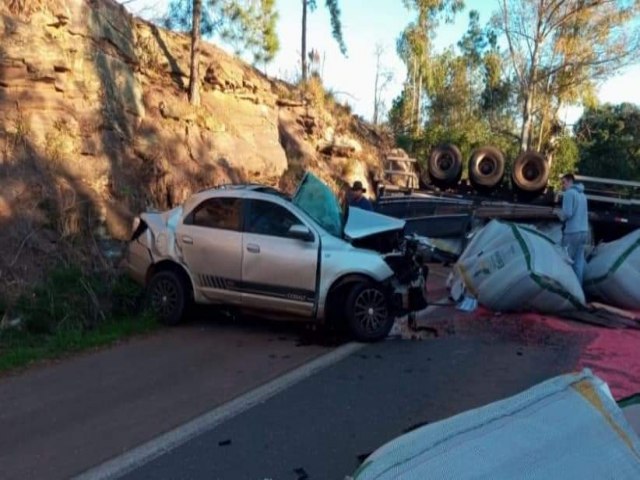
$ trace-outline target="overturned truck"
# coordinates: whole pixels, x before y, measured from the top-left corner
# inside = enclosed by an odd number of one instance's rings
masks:
[[[449,252],[454,258],[462,252],[467,234],[475,227],[483,225],[493,218],[534,224],[556,219],[552,209],[558,205],[561,193],[556,193],[549,185],[550,165],[543,155],[533,151],[525,152],[513,160],[509,182],[506,178],[506,158],[500,150],[491,146],[480,147],[471,153],[465,180],[463,177],[463,162],[461,152],[455,145],[448,144],[435,147],[421,169],[416,168],[420,162],[396,154],[387,160],[384,178],[377,183],[376,211],[406,220],[408,229],[429,239],[459,240],[458,245]],[[588,201],[594,242],[616,240],[640,227],[640,182],[576,175],[576,181],[583,183]]]

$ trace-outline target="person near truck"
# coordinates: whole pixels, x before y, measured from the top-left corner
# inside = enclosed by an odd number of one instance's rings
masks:
[[[360,208],[364,210],[371,211],[373,210],[372,203],[363,195],[366,191],[361,181],[355,181],[352,186],[348,200],[349,202],[349,206],[354,207]]]
[[[574,174],[568,173],[561,177],[563,196],[561,209],[556,209],[556,213],[563,222],[563,231],[562,246],[566,248],[567,252],[573,263],[573,268],[580,282],[582,282],[585,263],[585,246],[588,240],[588,216],[587,199],[584,193],[584,185],[575,182]]]

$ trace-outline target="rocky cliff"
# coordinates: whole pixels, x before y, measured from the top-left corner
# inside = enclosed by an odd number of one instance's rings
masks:
[[[122,6],[110,0],[1,0],[0,5],[0,246],[0,290],[18,289],[43,273],[52,262],[75,261],[108,265],[102,245],[111,239],[126,240],[134,213],[147,208],[168,208],[183,201],[192,191],[226,182],[255,181],[290,189],[307,169],[313,170],[337,188],[355,179],[370,180],[378,171],[385,140],[332,99],[315,79],[302,89],[269,78],[213,45],[204,44],[201,57],[202,105],[193,109],[186,100],[190,39],[131,16]]]

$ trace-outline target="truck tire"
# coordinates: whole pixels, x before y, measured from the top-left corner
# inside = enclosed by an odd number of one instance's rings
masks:
[[[363,342],[374,342],[384,339],[392,328],[394,321],[391,311],[387,294],[380,286],[370,282],[361,282],[353,286],[348,295],[345,306],[345,316],[350,333],[357,340]]]
[[[546,188],[550,171],[549,166],[546,160],[540,153],[533,151],[527,151],[520,155],[514,162],[512,174],[512,182],[514,189],[530,194],[535,193],[540,193]]]
[[[450,187],[454,185],[460,180],[462,172],[462,156],[459,149],[454,145],[450,144],[446,144],[434,148],[431,153],[428,162],[428,171],[431,183],[440,188]]]
[[[485,191],[495,188],[503,179],[505,168],[505,163],[504,156],[500,150],[491,146],[486,146],[475,149],[470,156],[468,169],[470,182],[476,190]]]
[[[146,290],[146,307],[157,317],[159,321],[167,325],[176,325],[181,321],[186,309],[188,301],[187,292],[187,288],[183,280],[176,272],[169,270],[161,270],[153,275],[150,280]]]

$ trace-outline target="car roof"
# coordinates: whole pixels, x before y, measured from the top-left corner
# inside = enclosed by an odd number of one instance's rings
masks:
[[[234,191],[236,192],[241,191],[248,191],[264,193],[276,195],[285,198],[289,198],[289,196],[277,189],[273,187],[266,185],[256,183],[234,184],[224,184],[202,190],[196,193],[199,194],[207,192]]]
[[[291,197],[275,188],[265,185],[253,183],[245,184],[225,184],[205,189],[193,194],[183,205],[185,213],[189,212],[197,205],[203,201],[213,198],[224,197],[229,197],[263,199],[279,199],[285,202],[291,202]]]

